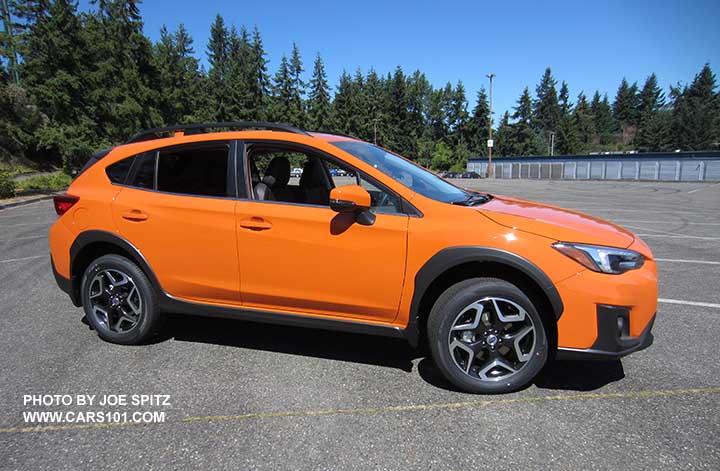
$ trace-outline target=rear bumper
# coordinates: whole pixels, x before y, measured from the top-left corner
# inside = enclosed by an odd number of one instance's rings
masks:
[[[79,307],[80,305],[75,292],[74,292],[71,281],[70,279],[66,278],[59,273],[56,268],[53,260],[51,256],[51,265],[54,277],[57,284],[59,288],[67,294],[71,299],[74,305]]]
[[[615,360],[637,351],[642,350],[650,346],[653,342],[652,328],[655,320],[654,314],[638,337],[630,337],[630,310],[626,307],[603,305],[599,305],[596,312],[598,337],[589,349],[581,349],[562,347],[558,348],[556,358],[564,360]]]

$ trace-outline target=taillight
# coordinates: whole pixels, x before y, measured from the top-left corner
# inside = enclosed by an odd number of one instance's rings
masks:
[[[54,205],[57,214],[61,216],[67,212],[73,206],[79,201],[79,196],[70,195],[65,193],[63,194],[55,195],[53,198]]]

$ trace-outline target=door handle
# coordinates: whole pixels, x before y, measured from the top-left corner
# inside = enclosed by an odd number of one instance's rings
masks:
[[[239,222],[240,226],[246,229],[257,231],[267,230],[272,228],[272,224],[268,221],[262,218],[258,217],[253,217],[244,219]]]
[[[139,222],[144,221],[148,219],[148,215],[137,209],[132,209],[134,210],[129,210],[122,213],[122,218],[130,221]]]

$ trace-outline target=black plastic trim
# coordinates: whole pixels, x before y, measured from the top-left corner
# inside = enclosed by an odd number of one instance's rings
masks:
[[[624,326],[629,330],[629,311],[626,307],[599,305],[596,313],[597,319],[598,335],[595,342],[589,349],[559,348],[556,354],[556,359],[567,360],[579,360],[583,361],[594,360],[616,360],[630,354],[644,349],[652,345],[654,338],[651,332],[655,321],[655,314],[639,337],[630,337],[625,329],[623,333],[618,332],[618,318],[624,319]]]
[[[70,279],[66,278],[59,273],[56,268],[53,260],[51,255],[50,260],[52,269],[55,280],[58,286],[62,291],[66,293],[72,297],[72,285]]]
[[[555,286],[547,275],[533,263],[513,253],[501,249],[471,246],[460,246],[443,249],[428,260],[416,274],[414,290],[410,311],[410,317],[407,329],[407,336],[412,345],[417,345],[420,333],[419,325],[420,303],[426,291],[437,277],[450,269],[468,262],[493,262],[505,265],[519,270],[535,282],[543,291],[551,303],[556,320],[560,318],[564,309],[562,300]]]
[[[323,318],[309,315],[275,311],[263,311],[238,307],[218,306],[179,300],[163,292],[159,302],[160,310],[172,314],[194,315],[198,316],[231,319],[246,321],[339,331],[362,334],[377,335],[396,338],[405,338],[405,330],[399,327],[369,323],[358,321]]]
[[[70,251],[70,258],[71,276],[70,280],[71,286],[71,298],[76,305],[80,307],[79,295],[82,273],[73,273],[73,268],[78,254],[87,246],[96,242],[103,242],[113,244],[122,249],[130,255],[135,263],[138,264],[143,271],[148,277],[156,291],[160,293],[164,292],[148,263],[142,253],[132,244],[123,238],[116,234],[105,231],[97,230],[89,230],[79,234],[71,246]]]

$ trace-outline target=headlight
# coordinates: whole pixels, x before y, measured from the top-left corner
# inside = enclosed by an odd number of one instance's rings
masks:
[[[640,254],[634,251],[619,248],[562,242],[558,242],[552,245],[556,250],[569,257],[591,270],[598,272],[612,274],[620,274],[627,271],[640,268],[644,264],[645,258]]]

